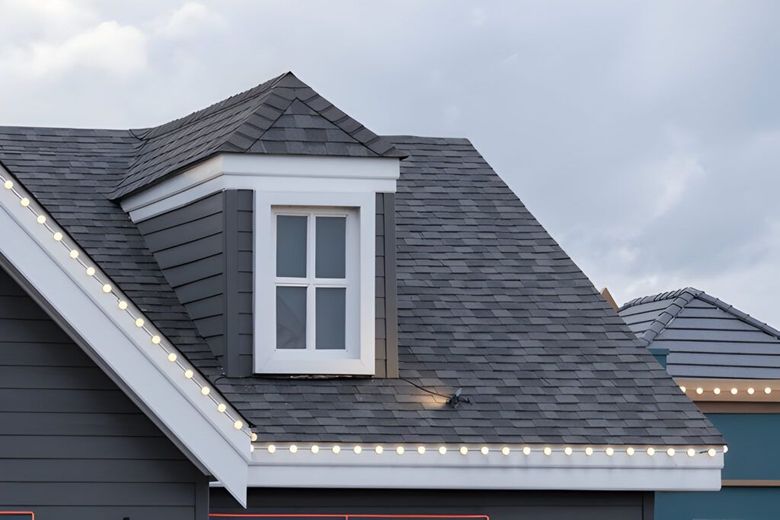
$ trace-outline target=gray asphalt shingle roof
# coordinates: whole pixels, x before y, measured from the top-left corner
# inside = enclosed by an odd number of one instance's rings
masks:
[[[607,306],[590,282],[467,140],[411,137],[369,138],[372,147],[409,157],[402,161],[396,201],[399,323],[399,363],[402,379],[291,379],[266,377],[226,378],[165,279],[137,229],[112,198],[163,174],[167,167],[149,164],[150,174],[137,164],[145,152],[132,132],[122,131],[0,127],[0,162],[17,177],[155,323],[253,424],[261,438],[276,441],[453,442],[623,444],[721,444],[721,436],[650,356],[621,319]],[[281,113],[279,130],[263,146],[306,138],[306,132],[289,132],[291,120],[324,133],[349,149],[355,143],[318,120],[310,111],[319,107],[293,101]],[[188,118],[158,132],[168,135],[184,124],[194,128],[224,108]],[[452,409],[437,394],[448,395],[460,387],[471,402]],[[357,131],[342,130],[368,147]],[[201,135],[212,133],[205,121]],[[186,153],[193,160],[204,152]]]
[[[635,299],[621,306],[619,313],[644,345],[669,349],[667,369],[671,375],[678,377],[769,379],[780,378],[780,332],[724,302],[698,289],[686,288]]]

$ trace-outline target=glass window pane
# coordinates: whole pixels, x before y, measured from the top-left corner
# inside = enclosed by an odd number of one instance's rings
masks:
[[[316,288],[316,349],[345,349],[345,288]]]
[[[306,349],[306,301],[307,289],[303,287],[285,287],[281,286],[276,288],[276,343],[278,349]]]
[[[277,215],[277,231],[276,272],[278,277],[306,277],[307,227],[307,216]]]
[[[346,217],[316,217],[316,278],[345,278],[346,232]]]

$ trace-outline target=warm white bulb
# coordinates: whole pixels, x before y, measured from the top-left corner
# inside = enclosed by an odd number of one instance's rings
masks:
[[[524,446],[522,450],[523,454],[526,455],[526,456],[531,454],[531,448],[528,446]]]
[[[627,455],[629,456],[633,456],[635,453],[635,449],[632,447],[628,447],[626,450]]]
[[[167,359],[171,362],[175,362],[177,359],[177,354],[172,352],[168,354]]]
[[[209,387],[205,386],[204,385],[201,389],[201,394],[205,396],[207,396],[210,394],[211,390]]]
[[[310,449],[313,454],[318,454],[320,449],[318,445],[312,445]]]
[[[753,387],[749,387],[747,390],[747,392],[749,395],[753,395],[755,393],[755,389]]]
[[[45,216],[43,215],[38,215],[36,219],[36,221],[40,224],[45,224],[46,220],[47,220]]]
[[[465,455],[467,455],[469,450],[468,449],[466,446],[461,446],[459,450],[460,454]]]
[[[509,447],[502,447],[501,452],[503,455],[507,456],[509,455],[511,451]]]
[[[379,445],[378,444],[375,448],[375,453],[381,455],[383,452],[384,451],[383,446]]]
[[[544,454],[548,456],[550,456],[552,453],[552,449],[549,447],[545,447],[543,451]]]
[[[75,259],[77,259],[79,256],[79,251],[78,251],[74,249],[72,250],[71,250],[69,254],[70,258]]]
[[[733,388],[731,388],[730,393],[733,395],[737,395],[738,391],[739,390],[735,387]]]
[[[488,455],[489,451],[489,448],[486,446],[484,446],[480,448],[480,452],[484,455]]]
[[[12,189],[14,185],[12,181],[10,180],[6,180],[3,185],[5,189],[9,189],[8,190]]]
[[[417,451],[421,455],[425,453],[426,449],[424,446],[418,446]]]
[[[592,456],[593,454],[593,448],[589,446],[585,448],[585,454],[588,456]]]
[[[191,369],[187,369],[184,373],[185,378],[190,379],[195,375]]]
[[[680,390],[684,393],[686,393],[686,389],[687,390],[685,386],[679,386]]]
[[[275,453],[276,451],[276,446],[272,444],[267,446],[267,451],[270,453]]]
[[[573,451],[573,449],[572,448],[567,446],[564,450],[564,453],[568,456],[572,455]]]
[[[723,448],[723,452],[724,454],[727,453],[729,449],[727,445],[724,445]]]
[[[614,455],[614,448],[611,447],[607,447],[605,450],[606,455],[611,457],[612,456]]]
[[[771,394],[772,390],[772,388],[770,387],[765,387],[764,389],[764,393],[768,395]]]
[[[647,447],[647,454],[650,456],[654,456],[655,452],[655,449],[653,447],[649,447],[648,449]]]
[[[142,318],[137,318],[135,321],[135,325],[140,328],[141,326],[142,328],[145,322]]]
[[[227,408],[225,404],[224,403],[220,403],[217,408],[220,413],[224,413],[225,412]]]
[[[95,268],[91,266],[86,268],[86,274],[89,276],[94,276],[96,272]]]
[[[236,430],[241,430],[243,427],[243,422],[240,420],[236,420],[233,425]]]
[[[61,241],[63,237],[62,233],[60,232],[55,232],[53,235],[53,239],[56,241]]]
[[[719,395],[721,393],[721,389],[719,387],[715,387],[713,390],[713,392],[715,395]]]
[[[690,457],[694,457],[696,453],[695,450],[696,449],[690,448],[687,451],[687,455]]]
[[[359,454],[362,453],[362,447],[359,445],[355,445],[357,446],[354,446],[353,450],[355,454]]]
[[[161,339],[159,335],[153,335],[151,338],[151,342],[154,344],[159,344],[161,341]]]
[[[118,301],[118,308],[121,310],[126,310],[128,306],[127,302],[123,300],[119,300],[121,301]]]
[[[258,435],[256,433],[252,432],[250,436],[250,438],[252,442],[256,442],[258,439]]]
[[[667,450],[667,455],[671,457],[673,457],[674,456],[676,452],[674,448],[670,447]]]
[[[405,451],[405,448],[402,446],[398,446],[396,449],[396,453],[399,455],[403,455]]]
[[[254,453],[255,449],[255,446],[251,445],[250,446],[250,453]]]
[[[290,444],[289,449],[290,453],[297,453],[298,449],[297,445],[293,445],[295,444],[291,445]]]
[[[110,293],[112,290],[112,286],[109,284],[104,284],[102,287],[102,291],[105,293]]]
[[[25,197],[24,197],[20,199],[20,205],[24,207],[28,207],[30,203],[30,202],[29,198]]]
[[[335,444],[332,448],[332,452],[335,454],[339,454],[341,450],[340,446],[336,445]]]
[[[695,391],[699,395],[703,394],[704,391],[702,387],[697,387]]]
[[[707,452],[710,457],[714,457],[716,454],[717,453],[715,449],[713,448],[709,448]]]
[[[445,446],[441,446],[438,448],[438,452],[442,455],[444,455],[447,453],[447,449]]]

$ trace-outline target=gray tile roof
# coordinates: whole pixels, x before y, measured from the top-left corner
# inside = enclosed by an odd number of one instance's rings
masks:
[[[253,423],[261,438],[277,441],[446,442],[644,444],[719,444],[722,437],[657,364],[576,266],[467,140],[408,137],[381,139],[410,157],[402,162],[397,198],[399,341],[401,379],[297,379],[258,377],[229,379],[221,376],[219,367],[161,273],[134,224],[112,199],[138,149],[138,139],[129,132],[115,131],[0,127],[0,162],[19,179],[135,302]],[[445,405],[445,397],[461,387],[470,401],[454,409]],[[310,116],[306,109],[296,104],[289,116]]]
[[[780,332],[724,302],[698,289],[685,288],[678,290],[635,299],[622,306],[619,313],[645,346],[665,348],[669,350],[667,370],[674,376],[681,377],[768,379],[780,378]]]

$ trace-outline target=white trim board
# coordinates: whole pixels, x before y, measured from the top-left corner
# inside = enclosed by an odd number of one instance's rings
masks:
[[[0,242],[0,253],[29,284],[92,350],[111,371],[122,379],[126,389],[154,416],[199,463],[224,484],[227,490],[243,505],[246,501],[247,472],[250,455],[250,441],[244,432],[236,430],[197,390],[161,352],[150,347],[148,337],[119,311],[113,301],[100,292],[100,287],[84,273],[80,265],[67,257],[60,243],[53,240],[50,233],[33,218],[28,208],[22,207],[12,192],[0,188],[0,227],[3,231],[3,238]],[[7,174],[0,166],[0,173]]]
[[[323,451],[317,454],[303,451],[294,454],[286,451],[271,454],[259,447],[254,453],[249,472],[249,487],[451,489],[652,491],[716,491],[720,489],[723,454],[689,457],[683,454],[672,457],[660,452],[653,457],[616,453],[612,456],[597,452],[590,456],[580,452],[569,456],[559,451],[548,456],[538,452],[527,455],[516,453],[506,456],[500,453],[485,455],[475,452],[465,455],[452,451],[444,455],[431,450],[423,455],[413,454],[397,455],[390,450],[380,454],[365,451],[359,455],[346,451],[336,454]]]
[[[284,156],[224,153],[217,155],[163,181],[121,200],[122,209],[129,214],[133,222],[139,222],[183,206],[211,194],[228,189],[247,189],[256,191],[317,192],[395,193],[396,182],[400,175],[400,159],[297,156]]]

